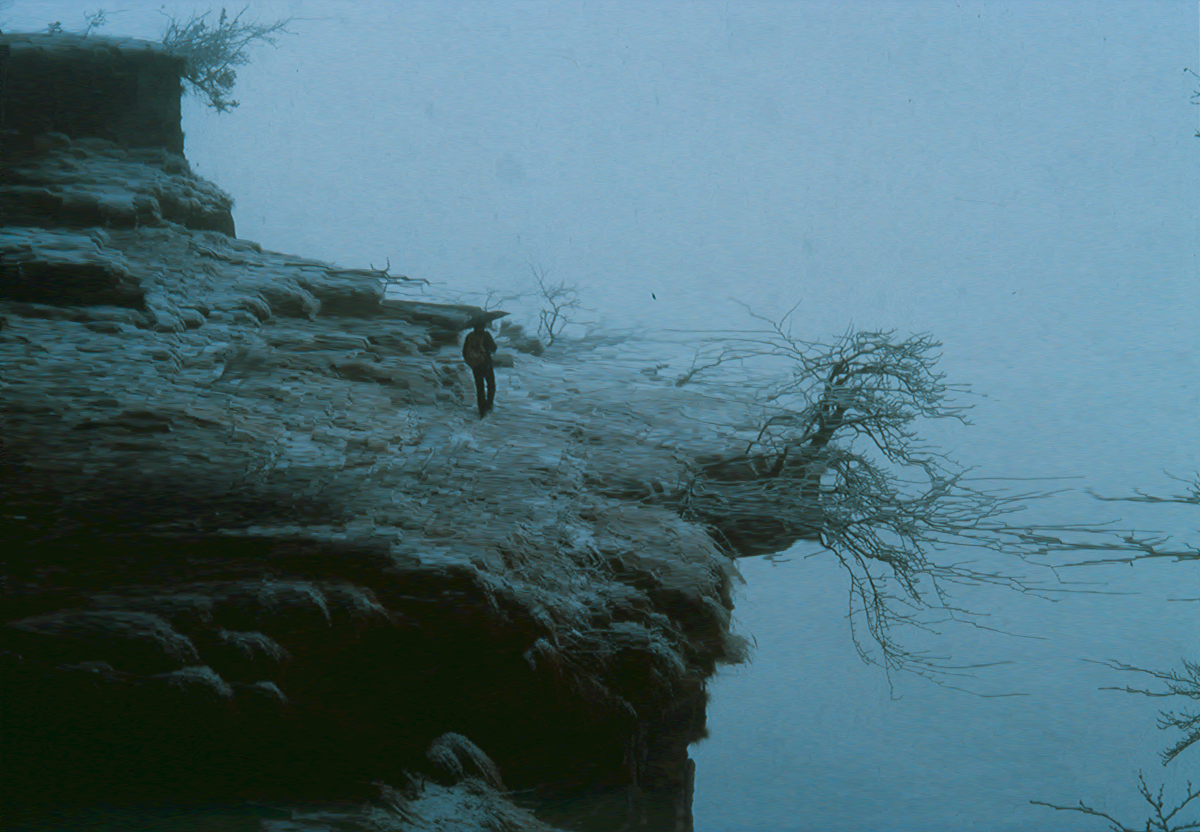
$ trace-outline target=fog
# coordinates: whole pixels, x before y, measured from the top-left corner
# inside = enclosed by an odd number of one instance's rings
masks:
[[[433,281],[425,295],[478,300],[485,289],[527,290],[532,267],[579,285],[589,323],[650,334],[750,326],[742,305],[775,317],[795,304],[797,334],[828,339],[850,328],[930,332],[942,341],[947,380],[974,385],[973,426],[923,425],[923,433],[983,476],[1081,478],[1061,483],[1080,490],[1032,507],[1030,521],[1101,523],[1195,537],[1200,508],[1100,503],[1085,494],[1178,493],[1200,466],[1196,426],[1200,372],[1197,111],[1193,104],[1199,21],[1196,3],[660,2],[297,2],[251,3],[247,17],[294,17],[290,33],[238,71],[237,110],[219,116],[190,96],[185,107],[186,152],[197,172],[233,193],[238,234],[270,248],[359,267],[390,261],[393,272]],[[1107,568],[1068,576],[1139,595],[1078,595],[1052,605],[1010,593],[975,595],[972,604],[998,615],[990,624],[1046,639],[1016,639],[955,630],[932,644],[962,660],[1012,661],[963,685],[976,693],[1025,695],[990,699],[886,674],[856,659],[846,620],[846,581],[816,547],[799,547],[777,560],[744,560],[738,626],[759,643],[753,664],[725,672],[713,685],[709,740],[697,745],[696,830],[1105,829],[1104,821],[1027,805],[1029,800],[1084,801],[1141,824],[1136,771],[1175,787],[1196,764],[1194,748],[1163,770],[1156,754],[1179,737],[1154,729],[1156,709],[1173,703],[1097,689],[1141,682],[1082,660],[1116,659],[1166,669],[1195,656],[1196,609],[1195,571],[1187,564]],[[38,0],[0,11],[3,29],[83,28],[91,4]],[[165,20],[153,7],[111,8],[104,33],[157,37]],[[167,12],[187,16],[192,6],[166,3]]]

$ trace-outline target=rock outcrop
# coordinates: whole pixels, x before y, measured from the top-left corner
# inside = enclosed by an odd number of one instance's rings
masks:
[[[7,53],[0,202],[0,607],[3,797],[8,806],[127,801],[358,799],[383,791],[387,810],[414,828],[443,811],[476,811],[509,818],[495,828],[542,828],[498,790],[536,791],[542,815],[568,822],[572,797],[603,794],[615,819],[648,829],[690,829],[690,744],[705,734],[705,684],[719,664],[743,659],[744,643],[730,632],[732,561],[701,521],[722,513],[696,484],[696,457],[725,450],[691,414],[712,413],[715,402],[638,375],[618,376],[598,356],[546,358],[518,326],[506,327],[497,411],[481,422],[473,415],[471,379],[459,356],[458,335],[480,308],[386,297],[383,282],[367,272],[267,250],[235,237],[229,196],[189,172],[178,129],[178,60],[156,49],[127,41],[4,34]],[[83,118],[86,102],[31,115],[40,88],[75,84],[82,75],[117,79],[106,111]]]

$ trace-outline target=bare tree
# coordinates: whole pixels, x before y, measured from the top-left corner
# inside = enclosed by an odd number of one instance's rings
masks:
[[[542,339],[547,347],[552,346],[566,324],[570,322],[570,314],[579,308],[581,303],[577,285],[564,283],[565,281],[549,282],[547,270],[530,262],[530,268],[537,286],[537,292],[544,303],[539,312],[538,336]]]
[[[1176,832],[1195,832],[1200,829],[1200,821],[1176,821],[1176,816],[1194,800],[1200,796],[1200,789],[1196,788],[1188,780],[1186,793],[1181,801],[1173,807],[1168,807],[1163,796],[1163,786],[1159,787],[1157,794],[1152,793],[1145,781],[1143,774],[1139,772],[1139,790],[1146,802],[1151,806],[1152,812],[1145,820],[1143,826],[1127,826],[1107,813],[1093,808],[1080,801],[1077,806],[1063,806],[1043,801],[1031,800],[1030,804],[1046,806],[1061,811],[1072,811],[1104,818],[1111,824],[1109,828],[1115,832]]]
[[[945,454],[924,445],[913,426],[919,419],[953,419],[968,425],[967,408],[952,403],[951,395],[970,392],[967,385],[950,385],[936,369],[940,344],[927,334],[898,338],[894,332],[847,332],[830,343],[803,340],[792,334],[789,320],[795,307],[778,321],[749,313],[765,327],[716,337],[699,349],[691,369],[676,382],[714,390],[754,391],[755,429],[738,434],[744,476],[729,476],[728,458],[699,469],[679,504],[684,513],[704,519],[728,537],[741,531],[727,519],[739,513],[752,519],[753,534],[774,536],[765,543],[773,552],[804,536],[817,539],[835,556],[850,578],[850,616],[859,657],[890,670],[905,669],[934,680],[969,668],[905,648],[895,635],[900,624],[930,630],[946,619],[981,627],[977,614],[954,605],[949,587],[991,585],[1041,595],[1040,583],[994,569],[943,562],[937,556],[948,548],[975,547],[1020,560],[1044,553],[1047,544],[1070,532],[1085,536],[1108,535],[1107,530],[1072,525],[1026,526],[1011,521],[1031,501],[1057,492],[985,490]],[[857,629],[864,624],[870,641],[859,638]]]
[[[239,106],[239,102],[228,98],[236,81],[236,68],[249,62],[248,49],[258,40],[275,46],[277,33],[286,33],[290,18],[264,24],[243,22],[242,17],[249,7],[247,6],[230,18],[223,7],[215,24],[209,21],[210,12],[194,15],[183,23],[171,17],[162,37],[162,44],[186,58],[184,77],[193,90],[207,98],[207,105],[219,113]]]
[[[1200,546],[1169,546],[1170,538],[1154,538],[1132,535],[1123,536],[1119,543],[1085,547],[1090,550],[1115,552],[1116,555],[1062,564],[1063,567],[1084,567],[1115,564],[1132,564],[1136,561],[1169,558],[1177,562],[1200,560]],[[1200,662],[1182,659],[1182,670],[1162,671],[1143,668],[1114,660],[1101,663],[1116,670],[1144,674],[1164,683],[1163,689],[1154,690],[1129,686],[1101,688],[1157,698],[1179,697],[1194,702],[1200,701]],[[1143,776],[1139,772],[1139,790],[1154,811],[1144,822],[1144,829],[1154,832],[1190,832],[1200,829],[1200,819],[1176,822],[1175,818],[1187,805],[1200,796],[1200,791],[1189,782],[1185,796],[1174,808],[1165,807],[1161,785],[1156,796],[1151,794]],[[1200,741],[1200,713],[1186,710],[1176,711],[1163,710],[1159,713],[1158,727],[1163,730],[1175,729],[1182,733],[1181,739],[1160,754],[1165,767],[1183,752]],[[1135,496],[1107,497],[1093,494],[1098,500],[1160,504],[1186,504],[1200,506],[1200,475],[1189,481],[1178,477],[1172,478],[1187,485],[1187,492],[1164,497],[1135,490]],[[1059,810],[1075,811],[1107,818],[1116,832],[1139,832],[1133,827],[1127,827],[1106,814],[1079,802],[1078,806],[1062,806],[1042,801],[1030,802]],[[1053,539],[1046,542],[1044,552],[1048,554],[1083,549],[1071,542]],[[1195,603],[1199,598],[1184,599]]]
[[[1166,690],[1155,691],[1142,688],[1124,687],[1107,687],[1102,689],[1135,693],[1151,697],[1181,697],[1200,702],[1200,663],[1182,659],[1183,671],[1154,671],[1114,661],[1104,663],[1116,670],[1146,674],[1166,683]],[[1157,726],[1164,730],[1173,728],[1183,732],[1183,737],[1173,746],[1162,752],[1163,766],[1167,765],[1188,748],[1200,740],[1200,713],[1162,711]]]

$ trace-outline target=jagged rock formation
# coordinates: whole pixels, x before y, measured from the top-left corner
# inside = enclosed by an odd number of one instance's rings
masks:
[[[704,735],[705,683],[720,662],[740,661],[745,646],[729,630],[734,569],[705,527],[680,516],[682,494],[696,495],[694,457],[721,451],[699,423],[679,423],[679,408],[711,409],[714,403],[652,380],[604,377],[602,367],[536,358],[537,345],[513,326],[499,334],[509,347],[496,414],[478,422],[457,335],[479,308],[386,298],[382,280],[367,272],[270,251],[235,237],[229,196],[190,173],[177,142],[178,68],[175,57],[132,43],[4,34],[8,51],[0,196],[0,596],[0,687],[6,803],[368,796],[374,782],[424,784],[387,795],[394,815],[416,829],[447,806],[512,816],[497,828],[536,828],[496,790],[543,788],[548,796],[609,791],[614,815],[651,829],[690,828],[689,745]],[[150,93],[112,93],[112,110],[81,120],[74,105],[49,116],[29,114],[35,87],[100,71]]]

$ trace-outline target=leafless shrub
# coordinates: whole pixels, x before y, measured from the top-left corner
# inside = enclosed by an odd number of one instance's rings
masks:
[[[914,427],[918,419],[953,419],[968,425],[967,407],[954,404],[951,396],[969,392],[969,386],[949,384],[935,369],[941,344],[927,334],[899,338],[894,332],[849,331],[830,342],[806,341],[792,334],[789,320],[794,308],[777,321],[751,313],[764,327],[715,337],[699,350],[692,367],[676,384],[692,383],[746,398],[758,415],[755,429],[738,433],[752,477],[723,490],[735,494],[739,511],[777,517],[781,506],[817,518],[819,542],[835,556],[850,577],[850,618],[859,657],[888,669],[904,669],[935,680],[975,666],[949,665],[937,657],[909,650],[896,639],[897,627],[907,625],[933,632],[936,624],[948,619],[983,628],[975,613],[954,605],[949,587],[992,585],[1040,595],[1037,583],[994,569],[943,562],[937,555],[949,548],[975,548],[1025,560],[1043,553],[1067,531],[1085,536],[1108,535],[1107,530],[1070,525],[1022,526],[1010,521],[1028,502],[1057,492],[986,490],[944,453],[924,445]],[[865,622],[869,643],[856,635]]]
[[[539,312],[539,321],[538,334],[548,347],[553,345],[565,325],[571,322],[570,315],[580,307],[581,302],[577,286],[560,281],[554,282],[548,280],[548,270],[530,263],[530,267],[543,305]]]
[[[1183,545],[1169,547],[1170,538],[1130,534],[1121,536],[1118,542],[1082,547],[1072,542],[1052,539],[1045,542],[1042,549],[1047,554],[1083,549],[1117,553],[1117,557],[1107,556],[1062,564],[1061,567],[1080,567],[1128,564],[1144,560],[1172,559],[1177,562],[1200,560],[1200,547]],[[1106,688],[1155,697],[1182,697],[1200,702],[1200,662],[1183,659],[1183,672],[1150,670],[1112,660],[1104,664],[1116,670],[1146,674],[1168,684],[1164,692],[1130,687]],[[1164,712],[1160,714],[1159,727],[1163,729],[1175,728],[1183,732],[1183,738],[1163,754],[1163,765],[1169,763],[1185,750],[1200,741],[1200,714],[1185,712],[1180,713]],[[1135,496],[1109,497],[1091,494],[1099,500],[1159,504],[1184,504],[1200,506],[1200,475],[1190,480],[1172,477],[1187,486],[1187,492],[1164,497],[1135,490]],[[1183,599],[1194,604],[1200,598]]]
[[[1060,806],[1041,801],[1030,802],[1059,810],[1072,811],[1104,817],[1116,832],[1190,832],[1200,829],[1200,819],[1176,822],[1175,817],[1200,795],[1189,780],[1185,797],[1175,806],[1169,809],[1165,804],[1161,784],[1156,795],[1150,792],[1143,775],[1139,772],[1139,790],[1153,811],[1141,827],[1128,827],[1110,816],[1079,801],[1078,806]],[[1167,547],[1170,538],[1153,538],[1131,534],[1122,537],[1120,542],[1085,548],[1120,553],[1120,557],[1106,557],[1070,563],[1063,566],[1080,567],[1115,564],[1132,564],[1136,561],[1169,558],[1177,562],[1200,560],[1200,547]],[[1182,670],[1164,671],[1146,669],[1114,660],[1101,663],[1116,670],[1145,674],[1165,683],[1165,689],[1153,690],[1128,686],[1102,688],[1158,698],[1178,697],[1195,702],[1200,700],[1200,662],[1182,659]],[[1162,752],[1162,763],[1165,767],[1186,750],[1200,741],[1200,712],[1183,711],[1160,711],[1158,725],[1161,730],[1177,729],[1183,735],[1174,745]],[[1200,475],[1190,480],[1172,477],[1187,486],[1187,492],[1164,497],[1135,490],[1135,496],[1109,497],[1092,494],[1099,500],[1143,503],[1200,505]],[[1073,551],[1083,547],[1055,539],[1046,546],[1046,552]],[[1195,604],[1200,598],[1182,599]]]
[[[1200,829],[1200,820],[1176,822],[1175,817],[1194,800],[1200,796],[1200,788],[1196,788],[1188,781],[1186,795],[1175,807],[1167,807],[1163,795],[1164,788],[1160,786],[1156,794],[1152,793],[1145,781],[1143,774],[1139,772],[1139,790],[1145,800],[1152,808],[1152,814],[1145,819],[1144,826],[1127,826],[1106,813],[1088,806],[1081,801],[1077,806],[1063,806],[1031,799],[1030,804],[1045,806],[1062,811],[1072,811],[1104,818],[1111,824],[1109,828],[1115,832],[1176,832],[1194,832]]]
[[[100,28],[107,24],[107,12],[102,9],[93,14],[85,14],[84,17],[89,22],[83,33],[85,38],[90,34],[92,30]]]
[[[85,38],[95,29],[99,29],[108,23],[106,10],[101,9],[91,15],[86,13],[82,16],[89,22],[81,34]],[[50,34],[59,34],[66,31],[60,21],[55,21],[47,24],[45,31]],[[0,8],[4,8],[5,4],[0,4]]]
[[[368,269],[352,269],[334,268],[325,270],[327,275],[334,276],[359,277],[368,277],[377,279],[381,283],[385,290],[398,286],[405,286],[409,284],[416,284],[420,286],[423,293],[425,285],[429,285],[430,281],[422,278],[412,278],[405,275],[391,275],[390,270],[390,256],[386,261],[385,267],[376,269],[371,262]]]

